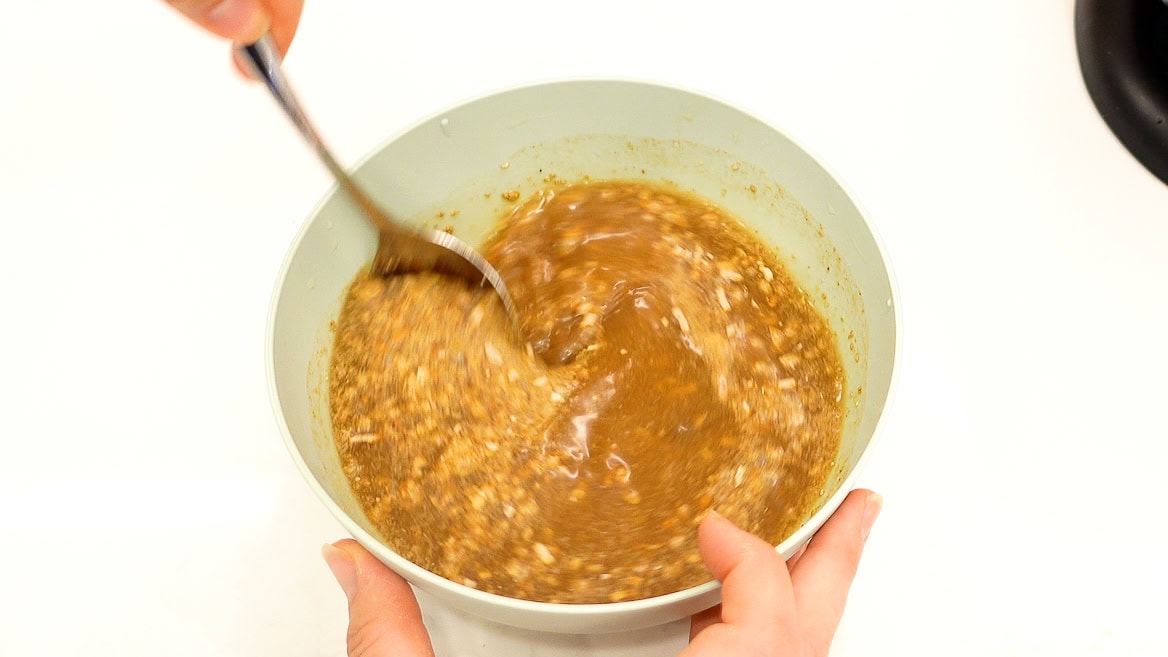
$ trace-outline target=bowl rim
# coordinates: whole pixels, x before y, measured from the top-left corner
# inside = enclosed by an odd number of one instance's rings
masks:
[[[303,220],[281,263],[271,295],[265,327],[265,364],[269,401],[285,446],[302,477],[331,514],[348,532],[381,561],[407,578],[414,579],[451,594],[513,612],[551,616],[609,616],[640,612],[683,602],[719,590],[721,585],[715,580],[663,595],[629,601],[598,603],[563,603],[541,602],[509,597],[476,589],[443,577],[414,563],[390,548],[355,522],[331,497],[309,469],[292,436],[281,406],[275,370],[275,331],[279,302],[293,261],[315,220],[339,188],[334,182],[324,193]],[[614,84],[661,89],[687,94],[724,107],[755,121],[785,138],[822,168],[853,204],[872,238],[889,284],[894,336],[888,388],[871,436],[856,463],[832,496],[793,533],[773,548],[779,552],[809,540],[853,489],[887,423],[885,418],[893,400],[900,374],[904,331],[900,292],[885,243],[871,219],[871,213],[861,202],[849,184],[812,149],[783,129],[764,119],[745,105],[732,103],[714,94],[675,84],[628,77],[598,76],[579,76],[542,79],[498,88],[469,96],[435,111],[395,132],[369,150],[348,168],[352,171],[358,170],[388,146],[410,132],[462,107],[491,98],[540,88],[584,84]]]

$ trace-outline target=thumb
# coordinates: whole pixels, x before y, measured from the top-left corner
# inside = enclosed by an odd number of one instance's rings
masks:
[[[699,525],[699,546],[702,557],[711,573],[723,585],[721,621],[761,636],[771,635],[789,629],[795,618],[795,601],[786,565],[782,558],[769,543],[738,528],[726,518],[712,512]]]
[[[212,33],[239,43],[249,43],[258,39],[269,29],[271,21],[270,15],[261,0],[167,0],[168,3],[193,21]]]
[[[434,657],[433,649],[414,595],[408,583],[378,560],[352,539],[346,539],[322,548],[323,556],[349,601],[349,623],[347,643],[349,657]]]

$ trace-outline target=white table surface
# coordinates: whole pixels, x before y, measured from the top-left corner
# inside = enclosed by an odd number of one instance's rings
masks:
[[[712,93],[787,129],[841,173],[871,212],[898,275],[905,320],[902,378],[864,482],[886,495],[832,655],[1133,656],[1168,654],[1168,535],[1164,470],[1168,400],[1168,188],[1143,170],[1107,131],[1082,87],[1075,58],[1071,0],[760,2],[721,0],[691,10],[665,1],[415,3],[310,0],[287,68],[341,157],[351,162],[409,124],[467,98],[517,84],[575,75],[654,79]],[[263,333],[273,279],[292,236],[330,182],[263,91],[233,77],[225,45],[195,30],[161,2],[67,1],[7,5],[0,26],[0,559],[0,655],[342,655],[346,616],[341,595],[319,556],[319,546],[343,533],[302,482],[277,434],[263,377]],[[426,605],[440,655],[673,655],[683,642],[681,624],[619,637],[541,637],[478,622]]]

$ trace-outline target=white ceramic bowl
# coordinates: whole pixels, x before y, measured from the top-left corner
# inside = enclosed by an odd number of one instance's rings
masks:
[[[478,244],[507,205],[500,195],[515,190],[525,197],[545,185],[545,177],[667,180],[720,204],[771,243],[835,329],[847,373],[847,414],[838,466],[815,514],[777,548],[786,557],[802,545],[841,503],[871,445],[892,382],[899,330],[893,287],[885,258],[859,206],[833,175],[786,135],[723,103],[682,90],[634,82],[593,80],[550,83],[511,90],[470,102],[423,121],[373,152],[354,173],[395,216],[412,222],[454,226],[459,236]],[[630,630],[676,620],[718,603],[720,591],[715,582],[652,599],[604,604],[573,605],[530,602],[489,594],[446,580],[408,561],[382,544],[349,489],[333,442],[327,406],[327,368],[332,339],[329,323],[337,317],[346,286],[373,255],[376,235],[345,198],[332,191],[312,214],[296,239],[280,273],[268,327],[269,380],[279,426],[298,467],[321,500],[358,541],[407,580],[451,606],[497,622],[540,631],[587,633]]]

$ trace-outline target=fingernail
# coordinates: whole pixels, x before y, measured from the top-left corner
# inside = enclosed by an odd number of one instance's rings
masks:
[[[734,523],[723,515],[712,508],[705,512],[701,519],[703,524],[707,518],[711,519],[711,522],[721,524],[726,524],[737,527]]]
[[[222,34],[238,42],[250,43],[258,39],[269,29],[269,20],[259,3],[255,0],[221,0],[208,11],[205,19],[209,27],[214,31]]]
[[[356,591],[357,581],[356,564],[349,554],[334,545],[326,544],[322,548],[322,554],[326,563],[345,594],[347,599],[351,601]]]
[[[883,497],[877,493],[872,493],[868,496],[862,518],[861,531],[863,540],[867,540],[871,530],[883,506]]]

